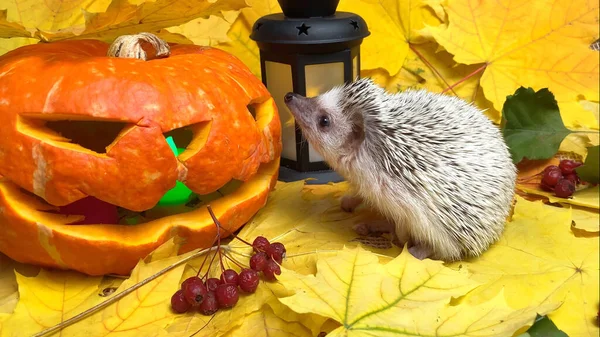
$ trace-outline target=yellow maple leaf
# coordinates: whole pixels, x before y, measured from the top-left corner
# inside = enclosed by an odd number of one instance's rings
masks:
[[[101,277],[92,277],[74,272],[53,272],[43,269],[34,277],[26,277],[16,273],[20,299],[12,315],[3,322],[0,336],[14,336],[19,334],[30,336],[40,331],[53,326],[68,318],[80,313],[88,304],[89,298],[96,294]]]
[[[296,322],[289,322],[281,318],[281,316],[275,314],[269,306],[265,306],[262,310],[254,312],[245,317],[241,325],[223,336],[226,337],[245,337],[249,336],[258,337],[312,337],[316,335],[303,325]]]
[[[37,43],[39,40],[32,37],[32,33],[20,23],[9,21],[7,17],[7,10],[3,9],[0,9],[0,55],[17,48],[25,45]]]
[[[6,320],[10,317],[10,315],[6,313],[0,313],[0,332],[2,331],[3,323]]]
[[[469,102],[474,102],[495,123],[500,123],[500,114],[483,95],[479,82],[481,75],[468,76],[472,73],[476,72],[482,65],[470,65],[458,64],[452,59],[452,55],[443,50],[438,50],[438,44],[431,41],[411,46],[402,68],[395,76],[389,76],[385,70],[379,69],[362,71],[364,75],[371,78],[391,93],[411,89],[425,89],[432,92],[455,95]],[[456,83],[455,87],[447,89]]]
[[[7,9],[0,9],[0,38],[6,38],[21,37],[30,38],[33,34],[29,31],[22,25],[16,22],[12,22],[8,20],[7,15]]]
[[[219,0],[213,1],[205,0],[192,3],[184,0],[161,0],[133,3],[127,0],[112,0],[106,11],[98,13],[85,12],[85,26],[72,26],[60,31],[48,31],[44,30],[35,34],[44,40],[51,41],[75,38],[91,38],[111,41],[118,36],[143,32],[156,32],[162,29],[180,25],[198,18],[207,18],[211,15],[222,16],[221,11],[238,10],[247,6],[245,0]]]
[[[461,261],[448,266],[453,269],[468,268],[473,279],[483,284],[467,295],[465,301],[471,303],[482,303],[493,297],[500,289],[504,289],[508,304],[512,307],[517,308],[559,301],[564,301],[560,308],[548,315],[553,322],[570,336],[597,336],[600,331],[593,323],[598,310],[599,282],[599,243],[597,237],[576,237],[571,231],[571,210],[545,205],[539,201],[533,203],[518,196],[513,216],[499,242],[493,246],[479,258],[471,261]]]
[[[561,143],[558,150],[560,152],[572,153],[577,155],[581,157],[581,161],[584,161],[587,156],[587,147],[593,146],[588,135],[584,133],[572,133],[566,136]]]
[[[570,206],[572,209],[572,226],[577,229],[583,230],[587,232],[596,233],[600,232],[600,213],[593,210],[575,206]]]
[[[253,74],[258,77],[261,77],[259,50],[255,41],[250,39],[250,34],[254,23],[262,16],[274,13],[281,12],[280,6],[276,0],[253,0],[249,2],[250,7],[242,9],[239,15],[232,25],[227,34],[229,41],[224,43],[218,44],[217,47],[226,51],[238,57],[245,65],[249,67]]]
[[[139,288],[133,293],[121,299],[89,317],[83,322],[73,325],[69,336],[77,337],[117,335],[122,336],[151,336],[171,323],[176,315],[172,310],[170,304],[171,297],[180,286],[181,278],[185,266],[181,265],[160,276],[147,284]],[[127,280],[123,281],[113,296],[180,260],[194,253],[190,252],[181,256],[175,256],[146,263],[141,262],[136,266]],[[85,324],[85,329],[80,326]]]
[[[405,250],[395,259],[385,265],[379,264],[376,255],[361,248],[340,250],[335,256],[318,259],[316,275],[302,275],[284,268],[279,279],[282,284],[296,293],[292,296],[280,298],[281,302],[298,312],[314,312],[337,321],[342,325],[328,334],[328,336],[465,336],[473,335],[488,336],[509,335],[532,323],[538,313],[544,314],[555,309],[559,303],[532,307],[515,311],[506,305],[502,291],[487,303],[476,305],[449,305],[451,298],[460,297],[478,285],[469,279],[466,270],[454,271],[443,266],[441,262],[429,260],[419,261]]]
[[[14,262],[3,254],[0,253],[0,313],[12,313],[13,309],[16,304],[16,300],[18,295],[18,287],[16,281],[14,267]]]
[[[522,191],[533,195],[537,195],[545,197],[551,202],[570,204],[590,208],[597,210],[600,209],[600,186],[598,186],[587,188],[577,191],[569,198],[562,198],[555,196],[553,192],[548,192],[543,190],[538,186],[532,186],[528,184],[517,184],[517,188]]]
[[[10,51],[18,48],[22,46],[38,43],[39,41],[38,39],[32,38],[0,38],[0,55],[4,54]]]
[[[58,31],[64,29],[82,28],[85,23],[85,13],[93,13],[104,12],[110,4],[111,0],[61,0],[39,1],[19,0],[4,0],[1,7],[7,10],[7,20],[11,22],[19,24],[31,31],[39,30],[46,31]]]
[[[364,40],[361,49],[361,68],[366,69],[384,68],[390,75],[395,75],[401,68],[409,50],[409,43],[422,43],[425,39],[417,32],[426,25],[436,25],[442,22],[427,5],[419,0],[400,1],[392,0],[382,0],[378,1],[368,0],[341,0],[337,10],[353,12],[361,16],[367,22],[371,35]]]
[[[9,258],[0,252],[0,313],[12,313],[18,301],[18,286],[16,277],[16,273],[28,276],[34,276],[39,273],[40,267],[19,263]]]
[[[54,330],[60,324],[115,296],[166,267],[194,253],[190,252],[181,256],[171,256],[146,263],[142,261],[134,268],[130,277],[122,282],[93,277],[74,272],[52,271],[42,269],[36,277],[27,277],[17,274],[20,299],[13,313],[2,324],[1,337],[23,334],[29,335],[50,329]],[[175,290],[179,287],[181,276],[185,266],[181,265],[158,277],[137,289],[132,293],[96,311],[81,321],[76,321],[60,330],[62,334],[73,336],[148,336],[163,335],[167,332],[162,329],[171,322],[175,314],[170,307],[170,299]],[[118,288],[113,292],[103,296],[103,288],[118,284]],[[176,251],[177,247],[171,240],[164,244]],[[166,253],[163,248],[161,256],[172,255]]]
[[[457,62],[465,64],[486,64],[481,82],[486,98],[493,102],[495,108],[500,112],[507,95],[512,95],[519,86],[532,87],[535,91],[546,87],[556,96],[564,123],[569,127],[580,125],[590,127],[597,125],[597,121],[591,113],[580,106],[577,102],[582,99],[599,101],[599,65],[598,52],[591,50],[588,45],[599,35],[598,18],[598,2],[594,0],[552,0],[548,2],[520,0],[505,3],[489,1],[458,0],[445,3],[444,7],[448,15],[448,25],[429,28],[436,41],[452,54]]]
[[[177,40],[170,36],[166,36],[162,34],[158,34],[158,36],[169,42],[187,43],[188,41],[197,45],[212,46],[230,41],[227,34],[232,24],[240,13],[240,11],[226,11],[221,18],[221,16],[212,15],[208,18],[198,18],[178,26],[166,28],[165,31],[185,38],[187,40]]]
[[[599,115],[600,111],[600,107],[598,102],[594,102],[586,100],[580,100],[579,102],[582,107],[587,110],[591,112],[594,116],[596,120],[600,120],[600,116]],[[598,127],[597,125],[593,127]]]

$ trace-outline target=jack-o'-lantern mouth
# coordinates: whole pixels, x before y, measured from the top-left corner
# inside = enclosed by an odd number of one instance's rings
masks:
[[[103,201],[91,196],[86,197],[65,206],[55,206],[50,204],[41,198],[26,190],[19,188],[20,192],[28,196],[37,200],[36,205],[36,211],[58,215],[64,219],[61,222],[67,225],[89,225],[93,224],[122,225],[134,225],[141,224],[175,215],[191,212],[209,204],[213,201],[227,196],[232,194],[241,187],[244,182],[237,180],[232,180],[221,188],[211,194],[201,195],[191,193],[187,202],[179,204],[159,204],[149,210],[138,212],[129,210]]]

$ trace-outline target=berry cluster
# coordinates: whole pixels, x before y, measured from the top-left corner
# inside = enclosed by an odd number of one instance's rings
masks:
[[[183,282],[180,289],[171,297],[171,305],[174,311],[178,313],[184,313],[188,311],[193,307],[198,308],[199,312],[205,315],[211,315],[215,313],[220,309],[231,308],[239,301],[239,293],[238,288],[245,293],[254,293],[258,286],[259,280],[259,276],[257,272],[251,269],[244,269],[238,274],[234,269],[227,269],[222,272],[220,279],[214,278],[208,278],[205,283],[200,277],[196,276],[190,277]]]
[[[541,188],[547,191],[552,192],[558,197],[565,198],[570,197],[575,192],[577,185],[581,183],[581,181],[574,169],[582,165],[580,161],[566,160],[561,160],[558,166],[554,165],[547,166],[542,173],[542,179],[540,184]]]
[[[255,253],[250,259],[250,268],[258,272],[262,272],[264,276],[267,280],[275,280],[277,275],[281,275],[280,265],[285,257],[286,249],[282,243],[277,242],[271,243],[264,237],[258,236],[254,241],[252,245]]]
[[[259,283],[259,275],[261,271],[266,280],[275,280],[277,275],[281,274],[280,265],[285,257],[286,251],[285,246],[278,242],[270,243],[264,236],[258,236],[251,244],[233,234],[236,238],[252,247],[254,252],[249,262],[249,268],[245,267],[227,255],[221,253],[220,240],[220,224],[214,215],[209,205],[208,209],[217,227],[217,248],[208,267],[209,271],[214,258],[218,253],[221,266],[221,274],[219,278],[209,277],[208,270],[203,277],[199,277],[199,273],[208,257],[208,253],[197,274],[182,282],[181,287],[171,298],[171,307],[177,313],[184,313],[195,307],[202,315],[213,315],[220,309],[232,308],[239,301],[239,290],[245,293],[250,294],[255,292]],[[222,258],[224,256],[240,267],[241,271],[239,275],[234,269],[225,269]]]

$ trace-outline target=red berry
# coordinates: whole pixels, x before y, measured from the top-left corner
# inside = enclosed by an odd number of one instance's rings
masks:
[[[274,275],[279,275],[281,274],[281,270],[279,265],[273,260],[269,259],[265,267],[262,272],[267,280],[276,280],[276,276]]]
[[[548,186],[552,187],[556,186],[557,183],[559,179],[563,177],[561,170],[557,167],[557,166],[554,165],[547,167],[544,171],[542,179],[542,183]]]
[[[555,188],[555,195],[562,198],[566,198],[571,196],[575,191],[575,185],[570,181],[566,179],[560,179],[556,185]]]
[[[270,245],[267,251],[267,255],[277,262],[277,263],[281,264],[286,252],[285,246],[282,243],[276,242]]]
[[[192,283],[196,281],[197,277],[190,277],[188,278],[182,282],[181,287],[181,289],[185,289],[187,286],[187,284]]]
[[[230,308],[234,306],[238,301],[239,297],[238,290],[237,286],[232,284],[220,284],[215,293],[216,297],[218,303],[220,308]]]
[[[208,291],[212,291],[214,292],[218,286],[219,285],[221,284],[221,280],[216,278],[208,278],[206,282],[206,286]]]
[[[238,276],[237,272],[231,269],[226,269],[221,275],[220,280],[222,284],[225,283],[236,285],[238,284]]]
[[[254,293],[258,287],[259,281],[259,275],[257,271],[250,269],[243,269],[239,275],[239,286],[242,291],[249,293]]]
[[[564,176],[564,179],[566,179],[570,181],[575,185],[579,184],[580,183],[580,179],[576,173],[574,172],[575,173],[571,173]]]
[[[201,314],[209,316],[217,312],[219,307],[216,297],[216,295],[214,291],[209,291],[206,296],[203,302],[199,305],[199,310]]]
[[[582,165],[582,164],[572,160],[561,160],[558,167],[559,167],[563,175],[567,175],[573,173],[575,168],[576,168]]]
[[[542,182],[540,184],[541,189],[549,192],[553,192],[554,191],[554,187],[550,186],[547,185]]]
[[[268,259],[269,259],[265,252],[258,252],[250,258],[250,265],[251,269],[252,269],[258,272],[258,271],[262,271],[266,265]]]
[[[266,252],[270,244],[268,240],[264,237],[263,236],[259,236],[255,238],[252,245],[255,251],[259,252],[261,251]]]
[[[202,303],[203,300],[206,295],[207,291],[206,287],[200,278],[196,276],[192,276],[184,281],[182,284],[182,288],[183,294],[188,303],[193,306],[197,306]]]
[[[187,312],[190,308],[191,304],[187,302],[186,298],[185,298],[182,290],[177,290],[171,298],[171,306],[173,310],[177,313],[183,313]]]

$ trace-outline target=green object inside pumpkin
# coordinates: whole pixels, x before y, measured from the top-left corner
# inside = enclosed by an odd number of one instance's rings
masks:
[[[187,203],[190,199],[194,193],[186,186],[181,182],[177,180],[176,186],[163,195],[163,197],[159,200],[158,205],[161,206],[166,206],[181,205]],[[166,140],[176,157],[185,150],[177,147],[174,141],[172,136],[167,136]]]

